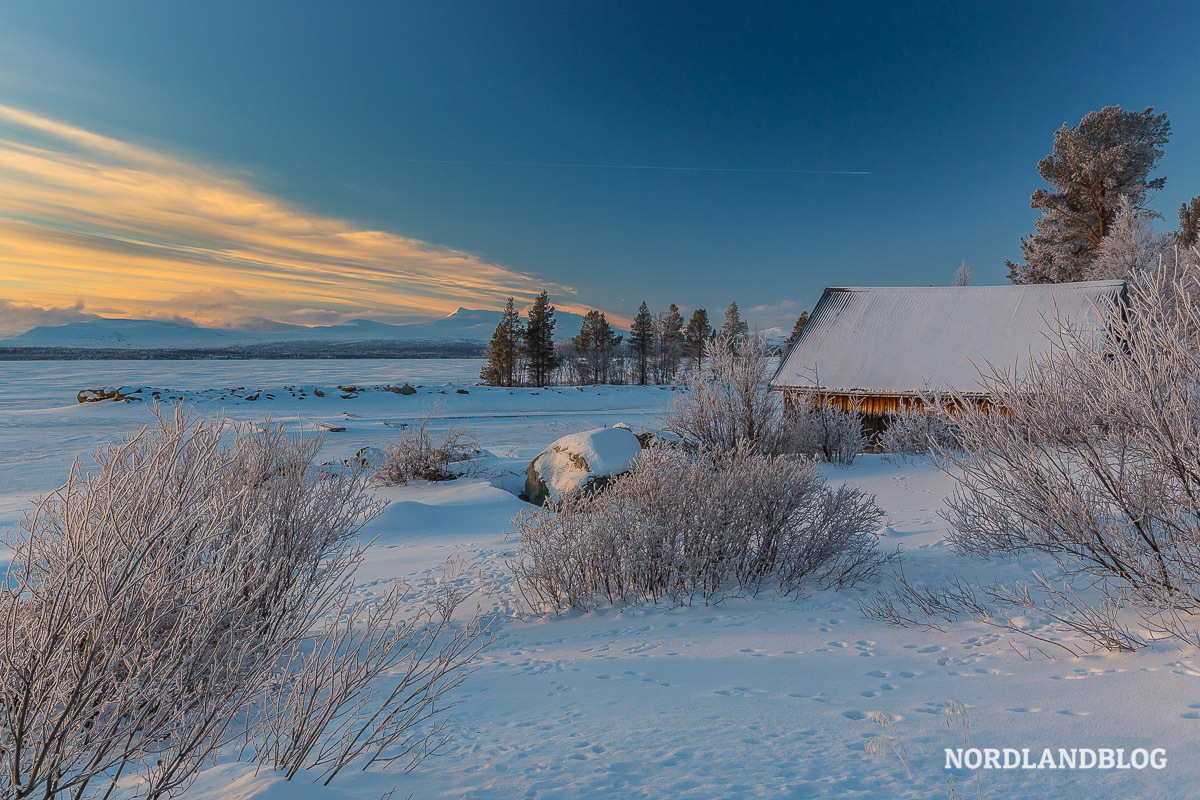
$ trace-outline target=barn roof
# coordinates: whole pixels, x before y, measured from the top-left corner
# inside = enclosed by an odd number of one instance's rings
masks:
[[[770,384],[776,388],[799,388],[858,394],[908,394],[952,388],[965,393],[980,391],[976,366],[1023,369],[1030,355],[1048,351],[1057,320],[1083,331],[1103,331],[1105,315],[1124,294],[1124,281],[1095,281],[1078,283],[998,286],[827,288],[814,309],[799,340],[783,360]]]

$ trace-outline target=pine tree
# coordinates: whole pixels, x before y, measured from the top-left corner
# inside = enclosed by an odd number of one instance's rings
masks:
[[[654,364],[657,383],[668,383],[673,381],[678,371],[684,343],[683,334],[684,321],[677,306],[672,303],[665,312],[659,312],[655,318],[655,360]]]
[[[1076,127],[1064,125],[1055,133],[1052,152],[1038,164],[1038,172],[1050,187],[1035,190],[1029,206],[1042,212],[1033,234],[1022,239],[1023,263],[1007,262],[1010,280],[1016,283],[1056,283],[1083,280],[1089,266],[1096,258],[1122,198],[1126,198],[1136,210],[1141,211],[1148,192],[1163,188],[1165,177],[1150,179],[1171,133],[1170,124],[1165,114],[1154,115],[1151,107],[1142,112],[1126,112],[1116,105],[1086,115]]]
[[[534,386],[543,386],[548,384],[557,365],[557,357],[554,340],[554,329],[557,322],[554,317],[554,308],[550,303],[547,292],[543,290],[535,299],[529,311],[524,332],[525,355],[528,361],[529,379]]]
[[[697,367],[702,363],[706,352],[708,341],[712,331],[706,310],[701,307],[693,311],[684,334],[685,355],[694,360]]]
[[[784,353],[788,353],[799,339],[808,321],[808,311],[803,311],[798,318],[793,328],[784,345]]]
[[[615,332],[607,321],[603,312],[592,310],[585,315],[578,335],[573,338],[574,352],[582,358],[584,367],[592,384],[609,383],[612,363],[623,337]]]
[[[495,330],[487,350],[487,361],[481,372],[480,377],[486,385],[513,386],[516,382],[516,374],[523,332],[521,321],[515,306],[513,297],[509,297],[500,321]]]
[[[631,327],[629,344],[634,361],[635,379],[639,385],[646,385],[647,381],[648,368],[654,330],[653,319],[645,301],[642,301]]]
[[[739,344],[749,331],[747,322],[741,319],[738,304],[734,300],[725,311],[725,320],[720,333],[726,338],[730,346],[736,349]]]
[[[1200,245],[1200,195],[1196,195],[1189,203],[1182,204],[1179,211],[1180,229],[1176,237],[1176,244],[1182,248],[1191,248]]]

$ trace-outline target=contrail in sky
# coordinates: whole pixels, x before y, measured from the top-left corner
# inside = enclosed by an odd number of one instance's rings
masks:
[[[518,166],[564,168],[609,169],[657,171],[708,172],[747,173],[792,174],[849,175],[869,175],[870,171],[754,168],[675,166],[608,164],[537,162],[448,160],[436,159],[388,159],[409,163],[493,166]]]
[[[655,171],[722,173],[821,175],[870,175],[870,171],[860,170],[834,170],[718,167],[610,164],[507,161],[490,161],[402,158],[384,157],[326,155],[325,158],[384,161],[399,163],[446,165],[521,167]]]

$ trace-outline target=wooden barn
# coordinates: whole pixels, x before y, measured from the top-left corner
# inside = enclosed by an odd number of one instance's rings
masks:
[[[921,395],[952,389],[977,402],[986,403],[976,367],[986,370],[987,364],[1021,371],[1031,356],[1048,351],[1056,324],[1104,335],[1107,317],[1120,309],[1125,300],[1125,283],[1119,280],[1059,284],[947,287],[893,287],[827,288],[810,315],[800,338],[783,358],[770,385],[785,394],[787,402],[827,402],[848,409],[859,405],[869,427],[879,431],[888,415],[920,402]]]

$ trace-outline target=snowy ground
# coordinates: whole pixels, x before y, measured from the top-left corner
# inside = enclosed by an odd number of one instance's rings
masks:
[[[384,490],[392,504],[367,532],[378,538],[360,577],[362,594],[384,591],[394,579],[419,582],[454,554],[470,559],[479,605],[491,616],[494,640],[459,693],[448,748],[410,773],[347,773],[329,789],[284,784],[241,763],[215,766],[187,793],[189,798],[379,797],[396,787],[396,797],[697,797],[945,797],[944,747],[962,746],[962,737],[943,722],[942,703],[958,699],[968,707],[974,744],[981,747],[1163,747],[1168,759],[1166,770],[992,771],[982,775],[983,797],[1194,797],[1200,773],[1200,653],[1173,649],[1052,660],[981,624],[958,623],[941,632],[896,628],[862,618],[853,592],[819,594],[798,600],[738,599],[714,607],[618,609],[554,618],[528,617],[504,564],[514,547],[505,537],[511,517],[525,506],[494,476]],[[652,426],[655,413],[673,397],[668,389],[630,387],[509,391],[473,386],[478,361],[66,362],[0,364],[0,525],[12,526],[32,496],[60,484],[73,457],[146,422],[145,403],[75,403],[78,389],[126,384],[183,396],[199,415],[337,422],[348,430],[328,435],[327,456],[342,458],[365,446],[383,446],[397,431],[382,422],[407,423],[440,401],[446,416],[464,418],[494,459],[493,472],[519,467],[562,434],[624,421],[635,428]],[[886,545],[903,548],[908,577],[924,581],[955,573],[986,580],[1021,575],[1030,565],[969,561],[947,551],[938,510],[952,482],[924,461],[895,464],[868,455],[849,468],[828,468],[829,477],[873,491],[888,514]],[[879,727],[867,717],[873,710],[887,713],[907,748],[913,779],[893,754],[881,759],[864,748]],[[359,387],[357,397],[314,396],[312,388]],[[406,382],[420,389],[410,397],[366,387]],[[977,797],[971,774],[963,771],[959,793]],[[303,401],[283,387],[306,388]]]

